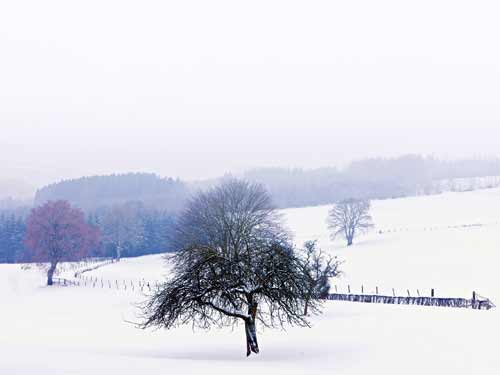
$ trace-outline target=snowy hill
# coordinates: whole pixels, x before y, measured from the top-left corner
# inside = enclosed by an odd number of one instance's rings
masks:
[[[249,359],[244,357],[244,329],[193,332],[189,326],[170,331],[144,331],[136,329],[131,323],[139,319],[135,303],[142,301],[141,293],[102,288],[78,287],[44,288],[38,271],[22,271],[19,266],[0,265],[0,294],[3,298],[0,323],[0,374],[7,374],[144,374],[206,374],[349,374],[466,374],[475,373],[494,374],[500,371],[500,360],[495,352],[500,331],[500,310],[482,311],[409,306],[393,306],[326,302],[324,315],[313,318],[312,329],[291,328],[285,332],[266,330],[260,335],[262,353]],[[336,287],[359,290],[362,284],[367,292],[378,286],[383,293],[395,288],[399,294],[416,293],[417,288],[423,294],[435,287],[438,296],[470,297],[472,289],[500,303],[500,285],[496,269],[500,255],[500,189],[485,190],[373,202],[372,213],[376,227],[374,231],[358,238],[353,247],[347,248],[341,240],[330,241],[326,225],[327,206],[283,210],[284,216],[298,244],[311,239],[318,239],[320,246],[343,259],[344,274]],[[161,255],[124,260],[91,272],[87,276],[116,280],[161,280],[168,272]]]
[[[495,269],[500,259],[500,188],[467,192],[377,201],[373,201],[372,214],[376,229],[359,238],[353,247],[347,248],[341,239],[331,242],[325,220],[328,214],[328,206],[284,210],[289,226],[295,234],[295,243],[300,244],[309,239],[318,239],[320,246],[345,260],[343,267],[345,273],[339,284],[344,288],[349,284],[359,290],[362,284],[370,289],[380,287],[387,292],[394,288],[404,295],[409,288],[414,295],[417,288],[429,292],[430,288],[435,288],[438,295],[447,296],[470,296],[473,290],[500,301],[500,291]]]

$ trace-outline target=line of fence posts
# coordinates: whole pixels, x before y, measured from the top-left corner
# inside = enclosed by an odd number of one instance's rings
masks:
[[[391,287],[393,296],[381,295],[378,285],[375,288],[375,294],[365,294],[365,286],[361,284],[361,295],[351,294],[351,285],[347,284],[347,294],[339,292],[339,286],[334,284],[335,294],[330,294],[327,299],[335,300],[374,303],[405,304],[435,306],[462,307],[469,307],[475,309],[488,309],[495,306],[488,298],[480,299],[475,291],[472,292],[472,299],[468,300],[464,298],[437,298],[435,295],[435,289],[431,288],[430,293],[430,297],[421,296],[420,290],[416,289],[417,296],[411,296],[410,289],[406,289],[407,297],[400,296],[396,296],[396,289]],[[54,278],[55,282],[64,286],[88,286],[94,288],[101,286],[103,290],[106,284],[110,290],[113,284],[117,290],[131,290],[133,293],[136,289],[144,292],[147,287],[147,291],[151,291],[153,287],[159,288],[159,284],[156,280],[153,285],[151,281],[146,282],[144,279],[134,282],[134,280],[122,280],[122,284],[115,278],[114,283],[110,280],[106,280],[102,278],[84,276],[80,274],[75,281],[62,278]]]
[[[146,289],[151,292],[153,286],[158,287],[159,285],[157,281],[154,283],[147,281],[147,283],[144,279],[134,282],[134,280],[121,280],[121,284],[117,278],[112,282],[111,280],[102,278],[84,276],[80,275],[77,282],[65,279],[59,279],[61,284],[65,286],[69,285],[78,286],[82,285],[86,287],[87,285],[93,288],[100,286],[102,290],[107,284],[108,289],[112,289],[114,284],[115,289],[119,290],[123,289],[125,291],[129,290],[133,291],[138,290],[142,292]],[[472,297],[472,305],[476,304],[478,300],[477,293],[473,290]],[[397,298],[406,298],[404,297],[397,297],[395,288],[391,288],[392,292],[392,297]],[[431,287],[430,294],[430,298],[435,298],[435,289]],[[375,286],[375,296],[381,296],[379,287]],[[351,295],[351,285],[347,284],[347,295]],[[365,295],[365,287],[363,283],[361,286],[361,295]],[[335,294],[339,294],[339,288],[337,284],[334,285]],[[410,289],[406,289],[408,299],[412,297]],[[422,297],[419,289],[416,289],[416,293],[417,297]]]
[[[435,289],[431,287],[430,292],[430,297],[435,298]],[[351,295],[351,286],[349,283],[347,286],[347,293]],[[364,284],[361,284],[361,294],[365,294],[365,289]],[[476,293],[477,292],[473,291],[472,295],[472,299],[474,302],[477,298],[476,297]],[[334,285],[335,293],[339,293],[339,288],[337,284]],[[391,288],[393,297],[396,297],[396,290],[395,288]],[[375,293],[376,295],[380,295],[378,286],[376,286],[375,289]],[[421,298],[420,290],[421,289],[416,289],[416,295]],[[411,294],[410,289],[406,289],[408,297],[411,297]]]
[[[475,228],[493,225],[500,225],[500,220],[495,220],[490,222],[480,223],[457,224],[453,225],[443,225],[415,227],[406,227],[384,228],[377,228],[375,232],[381,235],[387,233],[407,232],[412,231],[433,231],[451,229],[466,229]]]
[[[434,298],[435,296],[435,289],[431,287],[430,293],[430,297]],[[346,286],[347,294],[352,294],[351,291],[351,285],[349,284]],[[335,291],[335,293],[342,293],[339,291],[339,287],[336,283],[333,287]],[[361,284],[360,291],[361,289],[361,294],[365,294],[365,288],[364,284]],[[394,297],[396,297],[396,290],[395,288],[391,288],[393,298]],[[375,289],[375,295],[380,295],[378,286],[376,286]],[[416,289],[416,296],[421,297],[420,290],[421,289]],[[407,295],[409,297],[411,297],[411,293],[410,289],[406,289]],[[473,296],[475,296],[475,292],[473,292]]]
[[[86,287],[99,288],[103,289],[106,287],[110,289],[124,290],[125,291],[129,290],[133,292],[137,290],[142,292],[147,291],[151,291],[154,287],[158,288],[159,284],[157,281],[153,282],[144,280],[146,279],[138,280],[128,280],[124,279],[120,280],[117,279],[113,280],[101,278],[90,276],[78,275],[77,279],[82,281],[71,284],[72,285],[81,285]],[[62,285],[69,285],[69,280],[65,279],[61,279]]]
[[[351,293],[351,285],[347,284],[347,294],[341,292],[339,287],[335,283],[334,288],[336,293],[328,295],[328,299],[333,300],[372,303],[401,304],[435,306],[460,307],[465,307],[475,309],[489,309],[496,306],[487,298],[483,297],[479,298],[476,291],[472,291],[472,299],[460,298],[456,298],[436,297],[435,289],[431,287],[430,296],[421,296],[420,289],[416,289],[416,295],[412,296],[410,289],[406,289],[407,296],[396,296],[396,290],[392,287],[392,296],[382,295],[379,292],[379,287],[375,286],[375,294],[365,294],[365,287],[362,283],[360,290],[361,294],[357,294]]]

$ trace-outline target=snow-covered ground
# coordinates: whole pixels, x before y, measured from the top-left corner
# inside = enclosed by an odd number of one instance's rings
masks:
[[[324,206],[285,210],[285,216],[289,226],[295,234],[295,243],[300,244],[309,239],[317,239],[319,246],[344,260],[344,277],[337,283],[345,290],[349,284],[357,291],[362,285],[372,291],[377,285],[381,291],[392,294],[392,287],[401,295],[406,295],[409,288],[412,295],[416,295],[416,290],[429,294],[434,287],[438,296],[470,296],[473,290],[500,302],[500,287],[496,267],[500,259],[500,188],[477,191],[389,200],[373,201],[372,214],[376,228],[371,232],[357,239],[353,247],[347,248],[341,238],[333,242],[329,238],[326,220],[330,206]]]
[[[481,189],[499,188],[500,184],[500,176],[485,176],[483,177],[477,177],[459,178],[440,180],[434,181],[431,191],[442,192],[446,192],[453,191],[457,192],[464,191],[471,191]]]
[[[141,294],[116,290],[84,287],[45,287],[38,270],[22,271],[19,266],[0,265],[0,374],[179,374],[254,374],[438,374],[500,373],[500,359],[496,353],[500,327],[500,310],[480,311],[427,307],[378,305],[327,302],[322,316],[314,317],[312,329],[291,328],[285,331],[266,330],[260,333],[261,354],[245,359],[245,341],[243,328],[193,332],[189,326],[170,331],[145,331],[137,329],[130,323],[138,320],[136,304],[142,300]],[[377,227],[374,231],[359,238],[353,247],[347,248],[341,240],[330,241],[325,221],[329,206],[284,210],[284,215],[298,245],[309,239],[317,239],[321,247],[344,260],[344,274],[336,287],[359,290],[363,284],[367,293],[377,286],[383,293],[395,288],[398,294],[415,293],[427,294],[435,287],[437,295],[469,297],[473,289],[496,302],[500,301],[500,280],[496,269],[500,259],[500,188],[478,191],[373,202],[372,214]],[[147,256],[109,265],[87,274],[104,279],[160,280],[168,271],[161,256]]]

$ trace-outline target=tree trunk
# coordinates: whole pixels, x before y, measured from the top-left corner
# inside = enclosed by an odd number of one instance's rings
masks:
[[[247,347],[247,356],[250,356],[252,352],[258,354],[259,350],[257,339],[256,328],[256,323],[257,303],[254,302],[249,305],[249,312],[250,318],[246,319],[245,322],[246,341]]]
[[[55,263],[51,263],[50,267],[47,274],[47,285],[49,286],[53,285],[53,276],[55,272],[57,264],[57,263],[53,262]]]
[[[118,243],[116,249],[116,257],[117,261],[120,261],[121,255],[121,243]]]
[[[304,316],[307,316],[308,314],[308,308],[310,297],[307,297],[305,301],[304,312]]]
[[[348,236],[347,241],[348,241],[347,246],[352,246],[353,242],[353,238],[352,236]]]

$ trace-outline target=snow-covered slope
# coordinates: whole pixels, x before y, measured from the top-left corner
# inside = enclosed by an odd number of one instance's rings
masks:
[[[162,254],[151,255],[134,258],[124,258],[115,263],[105,265],[89,272],[85,272],[84,276],[107,280],[114,280],[136,283],[140,281],[150,282],[161,281],[168,277],[171,266],[167,259],[168,255]]]
[[[325,206],[285,210],[284,214],[289,226],[295,234],[295,243],[300,244],[309,239],[317,239],[321,247],[344,260],[344,275],[337,283],[345,290],[349,284],[357,291],[362,285],[372,291],[376,286],[392,295],[392,288],[405,296],[408,288],[415,295],[417,289],[428,294],[431,288],[435,288],[438,295],[447,296],[470,296],[473,290],[500,301],[500,286],[496,268],[500,261],[500,188],[470,192],[456,193],[400,199],[373,201],[372,214],[376,228],[371,232],[358,238],[354,246],[347,249],[342,239],[330,240],[326,220],[329,208]]]
[[[500,310],[480,311],[439,308],[327,302],[323,316],[314,317],[312,329],[292,328],[286,331],[263,331],[259,336],[262,353],[248,359],[244,358],[245,344],[243,328],[193,332],[189,326],[170,331],[144,331],[137,329],[130,323],[139,320],[136,304],[142,300],[141,294],[108,289],[77,287],[44,287],[37,271],[22,271],[19,266],[0,265],[0,293],[2,300],[0,311],[0,374],[163,374],[168,373],[203,374],[367,374],[469,374],[474,373],[495,374],[500,372],[500,359],[496,353],[500,327]],[[342,241],[330,241],[325,223],[328,207],[318,207],[284,210],[284,215],[298,245],[308,239],[318,239],[321,247],[344,259],[344,275],[337,287],[359,289],[364,284],[366,292],[378,286],[384,292],[394,287],[401,294],[418,289],[423,294],[433,287],[438,295],[468,296],[473,289],[499,303],[500,285],[496,270],[499,258],[500,236],[500,189],[374,202],[372,214],[378,229],[359,238],[354,247],[346,248]],[[160,279],[168,272],[160,255],[128,259],[92,272],[93,277],[131,279]]]

